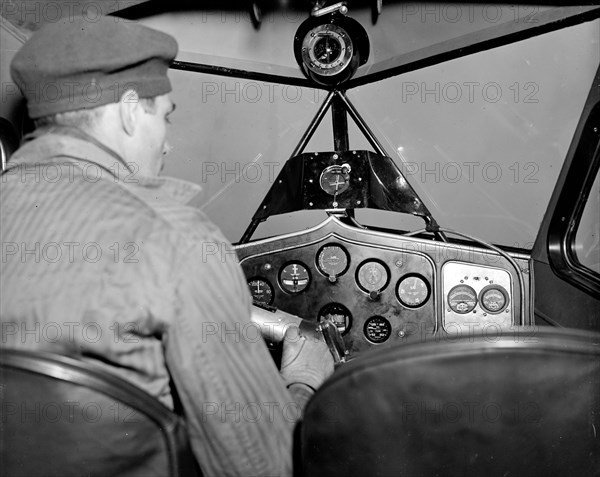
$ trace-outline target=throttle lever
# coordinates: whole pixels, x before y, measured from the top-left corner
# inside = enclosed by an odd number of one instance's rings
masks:
[[[299,328],[303,335],[319,340],[319,333],[321,333],[333,357],[335,366],[346,362],[347,351],[343,339],[339,330],[331,318],[327,318],[318,323],[308,321],[294,315],[279,310],[275,307],[267,305],[262,303],[254,302],[253,306],[251,319],[254,324],[258,326],[264,338],[273,343],[279,343],[283,341],[285,333],[288,327],[295,326]]]
[[[348,352],[340,332],[338,328],[330,317],[320,321],[318,328],[322,333],[326,343],[327,344],[334,359],[334,365],[338,366],[339,365],[346,362],[346,356]]]

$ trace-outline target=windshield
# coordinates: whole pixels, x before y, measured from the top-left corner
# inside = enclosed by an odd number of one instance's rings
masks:
[[[593,21],[351,89],[347,94],[440,225],[502,245],[531,249],[599,63],[599,21]],[[174,147],[164,173],[201,183],[204,190],[196,203],[220,226],[230,240],[237,241],[325,97],[325,91],[179,71],[171,71],[177,108],[170,141]],[[302,213],[273,217],[260,226],[254,237],[298,230],[319,222],[325,213]],[[364,210],[356,215],[364,223],[405,230],[423,228],[423,222],[415,217]],[[333,151],[331,118],[327,115],[305,151]],[[371,149],[350,119],[350,148]],[[193,96],[181,92],[195,91]]]

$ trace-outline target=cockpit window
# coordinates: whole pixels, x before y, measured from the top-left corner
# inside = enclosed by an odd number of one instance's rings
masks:
[[[444,63],[350,91],[349,96],[368,122],[440,225],[460,230],[503,245],[531,249],[572,138],[598,65],[599,52],[598,35],[599,22],[582,25]]]
[[[348,90],[347,94],[440,225],[461,231],[503,245],[531,250],[600,60],[599,21],[592,21]],[[168,139],[175,147],[164,173],[192,180],[203,186],[203,192],[196,202],[233,242],[240,239],[251,218],[325,98],[326,92],[306,88],[171,70],[175,101],[179,106],[174,119],[176,136]],[[271,218],[259,227],[254,238],[301,229],[321,221],[323,212],[305,212]],[[401,214],[392,224],[388,215],[364,210],[357,217],[368,224],[408,230],[425,225]],[[326,116],[305,151],[333,151],[330,114]],[[350,148],[371,149],[349,118]]]
[[[600,224],[598,220],[600,216],[600,175],[597,173],[586,203],[584,207],[582,216],[579,222],[575,236],[574,249],[575,256],[580,264],[590,270],[600,275]]]

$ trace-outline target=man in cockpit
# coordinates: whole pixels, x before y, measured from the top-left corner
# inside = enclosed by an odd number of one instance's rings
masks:
[[[241,268],[231,253],[206,253],[216,248],[231,251],[230,244],[202,212],[185,204],[200,190],[195,184],[159,176],[168,146],[165,139],[169,115],[176,109],[169,96],[168,65],[177,53],[177,43],[171,36],[135,23],[105,16],[94,22],[72,18],[42,27],[17,53],[11,65],[11,73],[27,100],[29,114],[37,127],[11,159],[1,182],[1,236],[3,252],[0,281],[1,291],[2,346],[67,353],[100,365],[139,386],[173,409],[172,383],[183,408],[194,452],[206,475],[282,475],[291,473],[293,428],[307,399],[333,370],[332,358],[323,340],[285,337],[281,373],[250,322],[251,300]]]

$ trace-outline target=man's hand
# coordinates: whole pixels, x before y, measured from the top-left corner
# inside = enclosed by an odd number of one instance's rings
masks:
[[[283,343],[283,350],[281,366],[281,374],[288,386],[297,383],[304,384],[315,390],[334,372],[334,360],[320,332],[308,333],[295,326],[290,326],[286,331]]]

